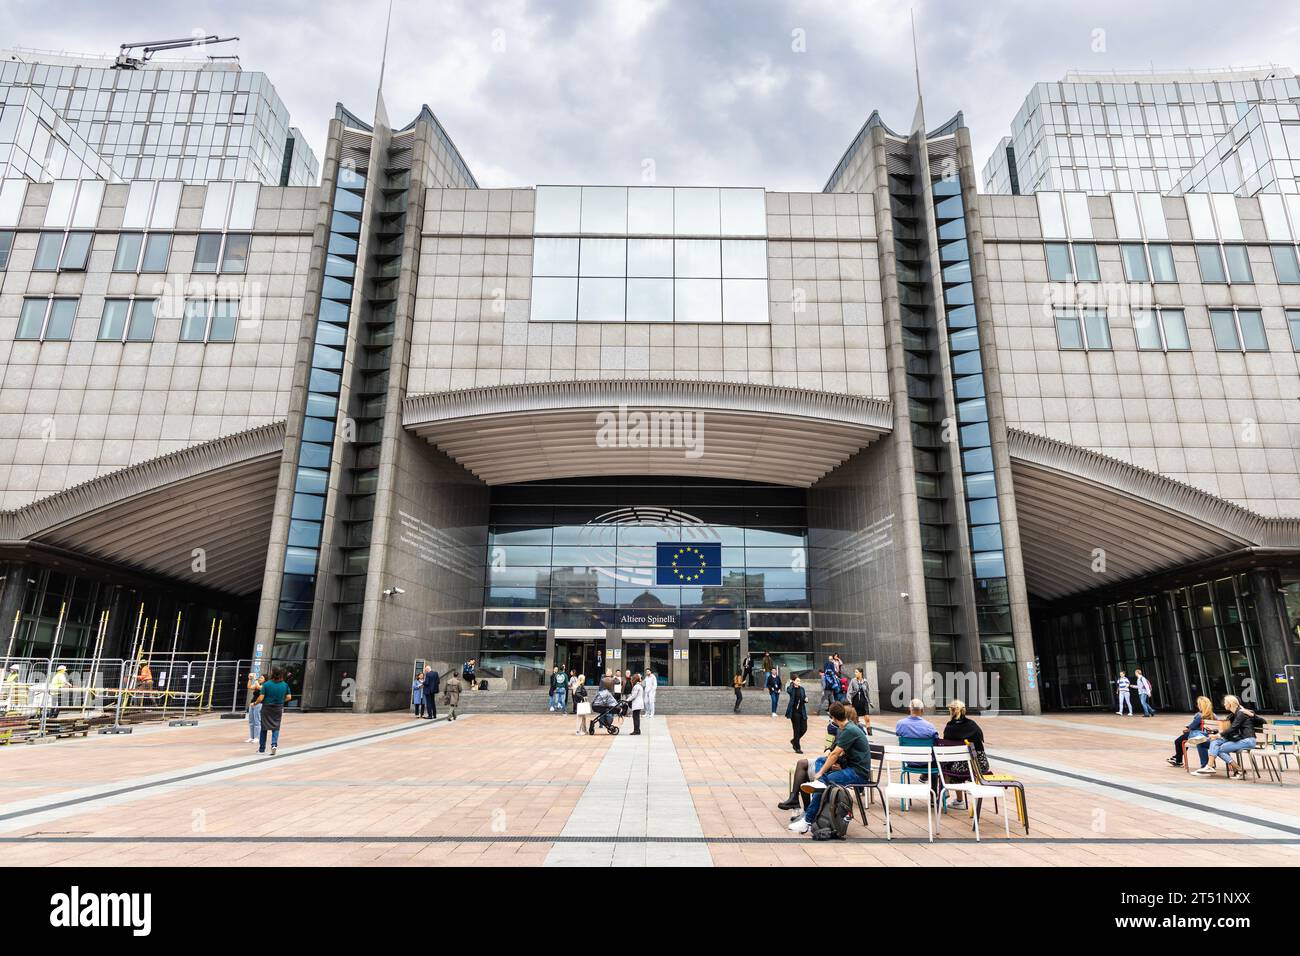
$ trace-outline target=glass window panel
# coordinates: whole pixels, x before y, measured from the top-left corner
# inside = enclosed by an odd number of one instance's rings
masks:
[[[225,229],[227,224],[227,214],[233,187],[231,182],[208,182],[203,208],[201,216],[200,229],[221,231]]]
[[[1241,347],[1237,332],[1234,316],[1231,310],[1210,310],[1210,322],[1216,349],[1220,351],[1241,351]]]
[[[723,321],[730,323],[740,322],[757,323],[769,322],[768,302],[768,287],[766,279],[723,279]]]
[[[104,305],[98,335],[98,340],[109,341],[121,341],[124,335],[130,307],[129,300],[121,299],[106,299]]]
[[[1072,281],[1074,275],[1070,257],[1069,246],[1065,243],[1048,243],[1044,245],[1047,263],[1048,277],[1051,281]]]
[[[674,211],[675,235],[716,236],[720,235],[720,203],[719,190],[715,188],[679,187],[674,189]]]
[[[1069,233],[1072,238],[1092,239],[1092,229],[1086,194],[1078,192],[1068,192],[1063,195]]]
[[[1165,309],[1160,311],[1160,316],[1163,332],[1165,346],[1166,350],[1190,350],[1190,343],[1183,310],[1179,309]]]
[[[0,231],[0,270],[6,269],[9,257],[10,256],[15,233],[11,231]]]
[[[306,414],[317,417],[332,418],[337,412],[337,398],[333,396],[314,393],[308,393],[306,408]]]
[[[1111,344],[1107,315],[1104,310],[1087,310],[1081,313],[1085,329],[1087,348],[1091,350],[1110,350]]]
[[[1075,244],[1074,249],[1074,258],[1077,277],[1079,281],[1100,281],[1099,268],[1095,246],[1090,244]],[[969,263],[966,268],[969,270]]]
[[[183,184],[178,181],[162,181],[157,183],[154,199],[153,210],[149,224],[150,229],[170,230],[175,228]]]
[[[217,300],[214,304],[208,338],[209,342],[235,342],[239,304],[237,300]]]
[[[581,232],[585,234],[603,234],[622,235],[627,232],[627,188],[610,186],[586,186],[581,188]]]
[[[154,333],[156,299],[136,299],[132,305],[130,319],[126,337],[128,341],[151,341]]]
[[[627,283],[626,321],[631,322],[672,322],[674,302],[673,289],[673,280],[669,278],[628,278]]]
[[[580,228],[581,187],[571,186],[538,186],[536,190],[535,203],[534,232],[539,234],[558,233],[577,233]]]
[[[144,240],[143,233],[123,233],[119,235],[114,260],[113,271],[134,273],[138,268],[141,250]]]
[[[1300,311],[1294,310],[1287,310],[1286,314],[1289,328],[1290,335],[1294,350],[1300,351]]]
[[[965,473],[976,473],[992,471],[993,465],[991,448],[978,448],[962,452],[962,465]]]
[[[1210,207],[1210,201],[1208,195],[1197,193],[1186,193],[1184,197],[1191,226],[1193,239],[1213,241],[1218,239]]]
[[[1229,279],[1234,283],[1248,284],[1254,282],[1246,247],[1241,245],[1229,245],[1224,247]]]
[[[154,191],[154,182],[146,180],[138,180],[130,182],[122,227],[144,229],[148,224],[148,214]]]
[[[204,233],[197,236],[192,272],[199,273],[216,273],[218,266],[222,242],[222,236],[218,233]]]
[[[579,239],[544,238],[534,239],[533,261],[533,276],[556,276],[575,277],[578,273]]]
[[[1149,281],[1150,277],[1148,270],[1145,249],[1141,244],[1123,244],[1121,248],[1121,255],[1127,280],[1131,282],[1144,282]]]
[[[204,342],[206,333],[208,308],[210,304],[207,299],[191,299],[186,302],[180,334],[180,342]]]
[[[623,277],[626,273],[626,239],[589,239],[585,238],[580,241],[579,275],[583,277]]]
[[[66,238],[59,266],[60,270],[81,271],[85,269],[92,240],[93,234],[88,232],[69,232]]]
[[[228,225],[230,229],[244,229],[251,230],[254,226],[260,187],[257,182],[240,182],[235,185]]]
[[[653,278],[671,278],[674,273],[674,242],[670,239],[629,239],[627,246],[627,276]]]
[[[1135,196],[1131,193],[1112,193],[1110,199],[1115,222],[1117,238],[1122,240],[1131,239],[1139,240],[1143,238],[1138,215],[1138,210]]]
[[[1153,282],[1177,282],[1171,246],[1163,244],[1152,244],[1148,248]]]
[[[677,239],[674,244],[675,254],[675,275],[679,278],[721,278],[721,268],[720,242],[716,240],[684,239]]]
[[[290,520],[288,544],[292,547],[314,549],[319,546],[322,530],[321,523],[303,520]]]
[[[1215,217],[1217,222],[1219,238],[1226,241],[1241,241],[1243,236],[1235,198],[1232,194],[1226,194],[1219,193],[1211,196]]]
[[[39,237],[33,268],[33,271],[57,271],[64,238],[64,234],[60,232],[42,232]]]
[[[971,546],[973,551],[981,552],[998,551],[1002,549],[1002,538],[999,524],[973,526],[970,530]]]
[[[578,280],[578,321],[589,322],[624,322],[624,300],[625,280],[621,278],[583,278]]]
[[[1167,226],[1164,216],[1161,194],[1156,193],[1141,193],[1138,197],[1138,201],[1146,236],[1150,240],[1163,240],[1168,238]]]
[[[1040,191],[1035,194],[1037,202],[1042,235],[1047,239],[1065,238],[1067,234],[1061,200],[1061,194],[1057,192]]]
[[[721,245],[722,261],[722,274],[723,278],[746,279],[767,279],[767,242],[762,240],[723,240]]]
[[[721,220],[721,231],[723,235],[746,236],[766,236],[767,232],[765,191],[761,189],[724,188],[720,190]]]
[[[1268,343],[1261,312],[1256,310],[1240,310],[1237,314],[1243,345],[1246,351],[1269,351]]]
[[[628,192],[628,232],[632,235],[672,235],[674,231],[673,189],[662,187],[629,187]]]
[[[14,334],[14,338],[40,338],[40,332],[45,324],[45,314],[49,309],[49,299],[22,299],[22,313],[18,317],[18,332]]]
[[[69,225],[76,190],[77,182],[73,180],[58,180],[52,184],[50,196],[46,208],[44,223],[46,227],[62,229]]]
[[[993,472],[969,475],[964,478],[967,497],[973,499],[996,497],[996,487]]]
[[[678,323],[716,323],[722,321],[722,284],[720,279],[679,279],[674,280],[674,320]]]
[[[973,552],[972,557],[975,577],[983,579],[990,578],[1006,578],[1006,569],[1003,551],[994,552]]]
[[[1297,263],[1296,247],[1289,245],[1275,245],[1270,247],[1271,254],[1277,281],[1283,284],[1291,284],[1300,283],[1300,267]]]
[[[1077,315],[1073,312],[1056,312],[1055,318],[1059,348],[1065,350],[1083,349],[1083,342],[1081,325]]]
[[[577,301],[577,278],[546,277],[533,278],[530,318],[534,321],[576,321]]]
[[[50,312],[44,335],[46,341],[56,341],[70,340],[76,315],[77,299],[54,299],[51,304]]]
[[[1163,346],[1155,312],[1151,310],[1134,310],[1133,315],[1134,328],[1138,348],[1146,350],[1161,350]]]
[[[1202,283],[1222,283],[1227,281],[1218,245],[1196,245],[1196,252]]]
[[[228,234],[226,238],[221,269],[222,273],[241,274],[245,272],[251,243],[251,236],[247,234]]]

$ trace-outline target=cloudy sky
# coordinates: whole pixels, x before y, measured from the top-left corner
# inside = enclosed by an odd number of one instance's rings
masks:
[[[772,189],[819,190],[873,107],[897,130],[909,127],[915,100],[908,4],[843,0],[395,0],[384,97],[395,125],[403,125],[426,102],[439,116],[483,186],[640,182],[649,163],[658,183],[753,185]],[[1266,4],[1098,0],[1084,4],[1021,0],[915,0],[919,55],[929,126],[934,127],[962,109],[973,135],[978,166],[1005,131],[1033,81],[1059,79],[1066,70],[1210,68],[1270,63],[1300,68],[1300,20]],[[374,105],[387,0],[187,0],[186,4],[106,0],[6,0],[0,7],[0,45],[112,54],[121,43],[211,33],[241,37],[235,48],[245,69],[266,71],[318,154],[336,100],[365,117]]]

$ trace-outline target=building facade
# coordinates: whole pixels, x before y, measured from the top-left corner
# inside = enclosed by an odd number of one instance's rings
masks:
[[[151,179],[199,183],[211,180],[248,181],[267,185],[304,186],[316,183],[319,163],[298,129],[291,126],[287,110],[265,73],[243,71],[234,60],[152,61],[121,69],[110,60],[13,50],[0,52],[0,178],[24,178],[34,181],[92,178],[113,182]]]
[[[415,661],[447,670],[472,657],[497,688],[540,688],[550,668],[653,670],[672,685],[729,685],[745,657],[768,658],[786,674],[815,672],[829,653],[865,671],[887,709],[916,696],[1024,711],[1111,706],[1118,670],[1144,668],[1163,706],[1186,706],[1196,694],[1236,692],[1268,709],[1286,709],[1300,643],[1300,218],[1286,197],[1155,190],[982,195],[963,118],[898,134],[872,114],[819,194],[733,188],[567,185],[482,189],[430,110],[398,129],[379,102],[370,122],[340,107],[330,124],[319,187],[278,187],[231,181],[8,181],[0,195],[0,558],[6,566],[0,618],[12,622],[15,654],[68,652],[74,602],[81,622],[107,610],[111,639],[127,640],[141,617],[183,619],[199,641],[221,619],[231,655],[286,666],[305,706],[381,710],[406,706]]]

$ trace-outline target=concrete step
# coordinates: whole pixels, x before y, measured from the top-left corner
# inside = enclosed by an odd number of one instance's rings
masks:
[[[668,715],[700,714],[705,715],[733,713],[734,693],[730,688],[659,686],[656,695],[656,713]],[[460,713],[547,713],[549,698],[544,688],[535,690],[483,691],[464,692],[461,696]],[[770,713],[771,707],[769,695],[763,689],[744,689],[740,714],[759,715]],[[783,720],[787,698],[782,693],[778,706],[778,713]],[[566,701],[566,711],[572,711],[571,703]],[[440,714],[445,708],[439,701]],[[810,700],[810,720],[816,719],[811,712]]]

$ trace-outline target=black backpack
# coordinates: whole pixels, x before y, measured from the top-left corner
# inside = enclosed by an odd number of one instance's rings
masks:
[[[837,784],[830,784],[823,793],[817,814],[812,824],[811,835],[814,840],[826,840],[845,839],[849,823],[853,817],[853,805],[851,795],[847,789]]]

